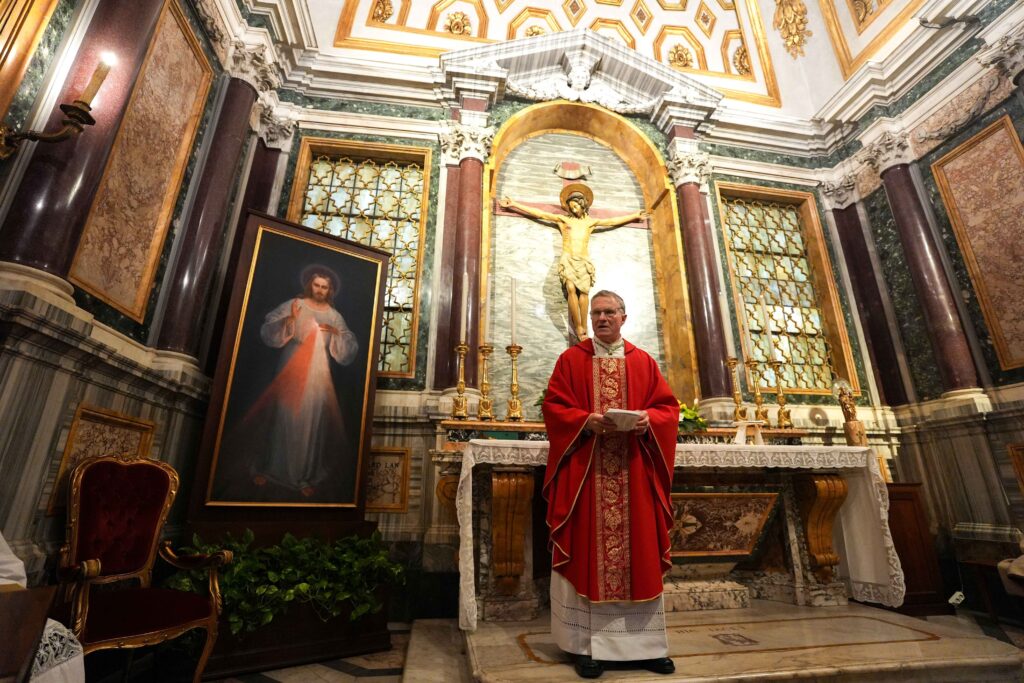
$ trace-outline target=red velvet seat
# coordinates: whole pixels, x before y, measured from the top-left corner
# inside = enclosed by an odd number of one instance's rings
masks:
[[[167,541],[160,545],[161,532],[178,489],[179,477],[171,466],[155,460],[103,457],[84,461],[73,472],[69,489],[68,542],[62,549],[61,574],[70,587],[71,626],[87,654],[98,649],[142,647],[173,638],[197,627],[207,630],[207,639],[193,680],[198,683],[216,639],[220,602],[217,568],[231,562],[231,552],[223,551],[209,555],[177,557]],[[150,587],[152,569],[158,550],[161,558],[176,567],[187,570],[206,568],[209,572],[209,593],[205,595]],[[96,584],[118,584],[95,588]]]

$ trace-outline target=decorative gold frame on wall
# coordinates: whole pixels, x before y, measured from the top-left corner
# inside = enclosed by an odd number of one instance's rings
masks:
[[[4,117],[19,88],[28,66],[56,6],[58,0],[6,0],[0,3],[0,120]]]
[[[382,513],[403,513],[408,511],[409,479],[411,456],[411,447],[371,446],[369,462],[371,466],[367,466],[367,494],[365,504],[365,512]],[[377,456],[397,456],[402,457],[402,469],[400,477],[401,489],[398,503],[389,504],[374,504],[369,497],[368,487],[372,464]]]
[[[483,206],[478,314],[480,322],[477,345],[486,343],[488,290],[492,212],[495,198],[497,173],[508,154],[524,141],[548,133],[565,133],[588,137],[612,149],[630,169],[641,188],[644,198],[644,209],[650,213],[654,262],[654,270],[660,277],[657,302],[661,314],[664,350],[669,384],[677,397],[690,405],[699,393],[695,346],[690,322],[691,314],[675,191],[661,153],[642,132],[622,116],[592,104],[555,101],[532,105],[518,112],[508,119],[494,137],[491,154],[484,167]]]
[[[727,182],[716,182],[716,193],[720,220],[724,214],[723,197],[769,201],[797,206],[804,233],[812,279],[819,301],[826,339],[832,348],[833,372],[849,380],[853,395],[860,395],[859,379],[833,273],[833,269],[820,219],[814,193],[805,191],[786,190],[755,185]],[[732,301],[742,341],[750,338],[745,316],[741,314],[744,307],[736,281],[731,246],[728,239],[723,239],[732,295]],[[827,395],[832,393],[831,389],[800,389],[786,387],[786,395]],[[748,367],[746,372],[747,386],[752,386],[754,380]],[[775,387],[762,387],[762,391],[775,389]]]
[[[68,277],[69,281],[137,322],[143,322],[163,247],[169,230],[176,202],[206,102],[213,76],[213,70],[177,0],[165,0],[161,13],[126,107],[83,229],[83,238],[77,248]],[[151,64],[157,36],[169,18],[175,22],[184,37],[204,74],[186,125],[186,133],[182,138],[163,197],[152,199],[161,203],[158,217],[152,228],[153,236],[149,243],[150,254],[132,303],[116,300],[98,284],[85,279],[76,272],[76,265],[85,243],[85,235],[99,206],[102,195],[109,183],[112,169],[111,162],[117,150],[124,144],[125,122],[133,110],[142,83]]]
[[[417,248],[417,266],[413,296],[413,313],[410,338],[410,366],[407,372],[378,372],[378,377],[414,378],[416,373],[421,285],[423,266],[422,258],[424,249],[428,218],[432,208],[429,204],[430,190],[430,177],[432,173],[432,149],[428,147],[411,146],[364,142],[343,139],[303,136],[300,141],[300,148],[296,161],[295,172],[290,193],[286,219],[296,223],[300,221],[304,199],[304,191],[308,183],[311,163],[314,155],[324,154],[333,155],[345,155],[378,161],[416,162],[423,166],[423,194],[421,198],[419,241]]]
[[[1009,115],[1005,115],[933,163],[931,168],[965,262],[996,351],[1000,366],[1004,371],[1024,366],[1024,354],[1013,358],[998,314],[991,299],[984,275],[984,270],[979,264],[967,228],[944,168],[959,157],[969,152],[989,137],[1002,133],[1008,138],[1005,144],[1015,151],[1019,164],[1019,172],[1024,174],[1024,148]]]
[[[906,24],[923,5],[925,0],[912,0],[865,46],[856,55],[852,54],[839,18],[835,0],[819,0],[820,5],[832,47],[840,67],[843,78],[847,79],[886,44],[898,30]],[[856,25],[856,18],[851,13],[851,20]],[[888,4],[883,10],[889,8]]]
[[[129,415],[80,403],[73,418],[49,499],[46,512],[47,516],[54,516],[65,509],[68,487],[67,479],[74,468],[81,462],[94,457],[111,456],[129,456],[129,459],[141,459],[151,457],[150,451],[155,430],[155,423]],[[72,462],[77,437],[83,422],[91,422],[129,431],[135,431],[141,433],[137,450],[134,454],[106,453],[83,457]]]

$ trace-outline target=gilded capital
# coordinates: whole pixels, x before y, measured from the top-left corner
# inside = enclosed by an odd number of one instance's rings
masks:
[[[686,141],[674,140],[669,149],[668,169],[676,188],[687,183],[694,183],[701,186],[702,191],[706,190],[706,186],[711,170],[709,154],[699,151],[693,141]]]
[[[470,125],[449,120],[444,130],[440,133],[440,141],[443,165],[458,165],[464,158],[476,158],[483,162],[488,158],[495,133],[494,127],[486,126]]]

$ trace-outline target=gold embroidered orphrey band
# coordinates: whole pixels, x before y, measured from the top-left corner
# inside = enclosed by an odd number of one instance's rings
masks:
[[[621,431],[597,436],[594,467],[595,479],[596,543],[599,601],[627,601],[631,598],[629,530],[629,476],[627,458],[627,435]],[[627,404],[626,367],[625,358],[593,358],[593,386],[596,412],[603,414],[611,408],[625,409]]]

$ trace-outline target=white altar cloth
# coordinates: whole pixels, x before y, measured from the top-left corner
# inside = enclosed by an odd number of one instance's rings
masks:
[[[832,542],[840,557],[839,576],[849,584],[851,598],[891,606],[902,605],[905,589],[904,577],[888,526],[888,492],[874,452],[868,447],[832,446],[782,446],[715,444],[676,444],[675,468],[734,468],[840,469],[848,486],[848,494],[837,516]],[[484,463],[507,466],[546,466],[548,441],[473,439],[464,449],[455,505],[460,532],[459,564],[460,576],[460,629],[476,630],[478,612],[475,591],[472,513],[472,470],[475,465]]]

